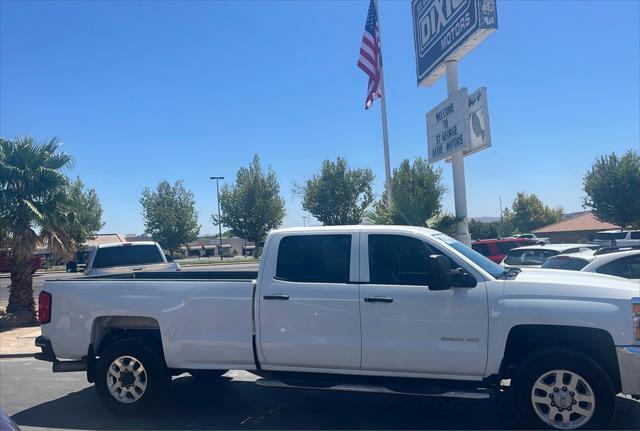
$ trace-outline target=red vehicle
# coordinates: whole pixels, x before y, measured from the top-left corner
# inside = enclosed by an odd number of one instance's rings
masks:
[[[7,273],[11,272],[13,266],[14,260],[13,256],[9,256],[6,252],[0,252],[0,273]],[[33,255],[31,258],[32,274],[38,269],[43,268],[45,261],[45,257],[38,255]]]
[[[500,264],[508,252],[513,248],[532,245],[535,245],[539,242],[522,238],[498,238],[496,239],[489,239],[477,240],[472,242],[472,249],[485,256],[494,262]]]

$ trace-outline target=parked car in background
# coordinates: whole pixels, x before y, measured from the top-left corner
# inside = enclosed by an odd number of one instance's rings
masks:
[[[76,251],[75,255],[75,259],[70,261],[66,263],[66,272],[83,272],[86,268],[86,267],[92,248],[87,248],[85,249]]]
[[[581,244],[576,243],[572,244],[548,244],[519,247],[510,250],[500,264],[506,268],[519,268],[526,267],[530,268],[537,267],[541,267],[550,257],[565,253],[572,253],[587,250],[594,250],[600,248],[600,246],[591,244]]]
[[[584,250],[580,252],[557,255],[548,259],[542,267],[548,269],[558,269],[591,272],[621,277],[631,279],[640,279],[640,246],[630,247],[617,247],[605,247],[598,250]]]
[[[6,252],[0,252],[0,273],[7,273],[11,272],[14,264],[14,257],[10,255]],[[44,266],[46,260],[44,256],[38,255],[33,255],[31,258],[31,263],[32,273],[35,273],[36,271]]]
[[[158,243],[150,241],[141,241],[139,242],[132,242],[105,244],[97,246],[91,250],[84,274],[90,276],[127,273],[148,271],[159,272],[167,271],[170,272],[180,271],[180,265],[175,262],[169,262],[162,249]]]
[[[527,239],[536,241],[539,243],[550,244],[550,239],[548,238],[542,238],[532,233],[526,233],[522,234],[515,234],[511,236],[514,238]]]
[[[500,264],[510,250],[517,247],[533,245],[537,244],[536,241],[522,238],[499,238],[495,239],[487,239],[472,241],[472,249],[485,256],[494,262]]]
[[[609,230],[597,232],[594,238],[593,243],[605,246],[640,246],[640,230]]]

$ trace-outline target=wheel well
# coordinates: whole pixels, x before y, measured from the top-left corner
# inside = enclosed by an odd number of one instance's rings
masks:
[[[598,363],[609,376],[614,387],[618,391],[622,390],[618,363],[613,340],[610,334],[606,331],[601,329],[554,325],[521,325],[512,328],[509,333],[500,371],[500,378],[507,379],[512,377],[513,371],[520,362],[533,351],[546,347],[557,346],[572,348],[586,354]]]
[[[148,317],[134,316],[104,316],[95,319],[92,329],[91,344],[93,350],[97,356],[111,343],[127,338],[141,338],[149,342],[149,347],[158,348],[162,355],[162,343],[160,335],[160,328],[157,320]]]

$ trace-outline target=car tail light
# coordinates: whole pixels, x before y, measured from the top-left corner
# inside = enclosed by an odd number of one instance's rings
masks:
[[[51,322],[51,315],[52,297],[50,293],[43,291],[41,291],[38,298],[38,319],[41,324],[45,324]]]

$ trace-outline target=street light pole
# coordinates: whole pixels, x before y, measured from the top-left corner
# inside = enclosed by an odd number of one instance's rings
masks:
[[[219,189],[219,180],[224,179],[224,177],[220,176],[214,176],[209,178],[212,180],[216,180],[217,201],[218,209],[218,214],[219,236],[219,248],[220,260],[223,261],[222,250],[222,241],[221,218],[220,196]]]
[[[303,220],[303,227],[306,227],[306,219],[309,217],[307,216],[302,216]]]

